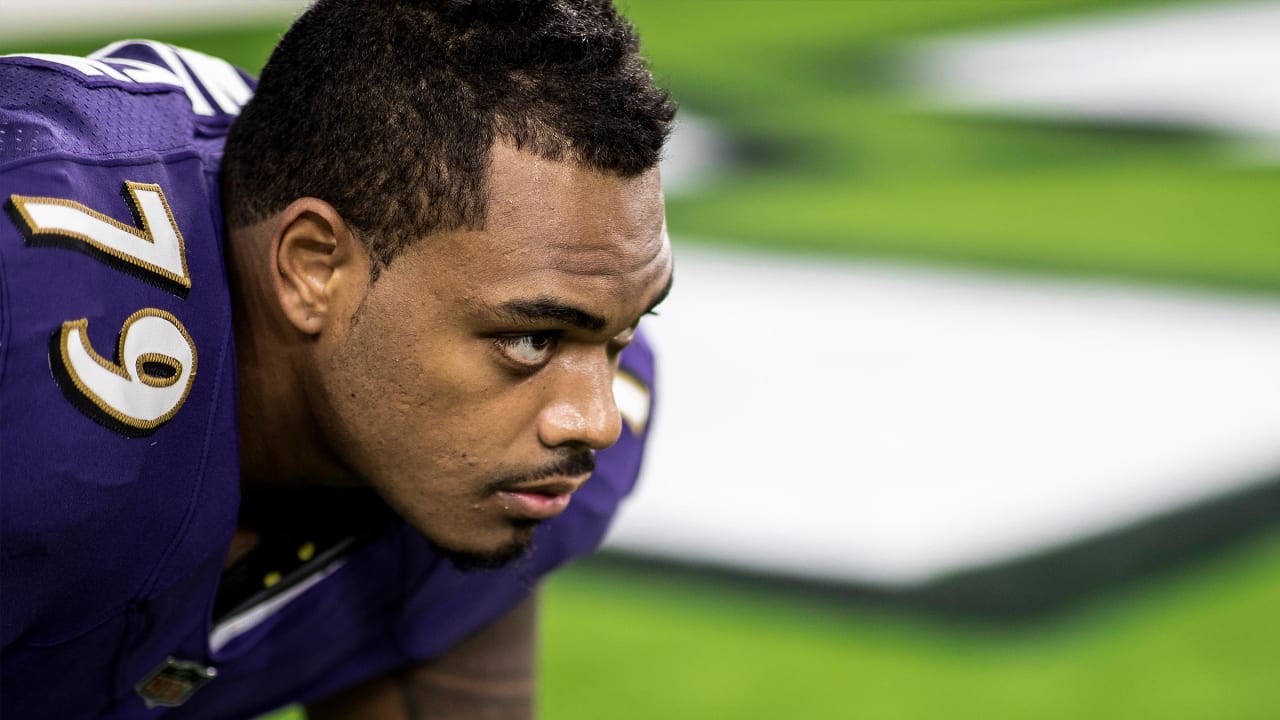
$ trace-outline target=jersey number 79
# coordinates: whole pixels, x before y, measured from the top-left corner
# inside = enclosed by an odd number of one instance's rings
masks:
[[[148,436],[177,413],[189,393],[196,372],[197,358],[196,345],[178,318],[161,309],[143,307],[124,321],[112,361],[94,350],[87,336],[88,318],[68,320],[53,332],[50,343],[50,367],[64,393],[82,412],[114,430],[130,436]],[[51,245],[75,248],[110,266],[185,297],[191,286],[182,236],[160,185],[125,182],[121,192],[136,219],[132,227],[79,203],[58,198],[11,195],[9,201],[11,213],[30,246]]]

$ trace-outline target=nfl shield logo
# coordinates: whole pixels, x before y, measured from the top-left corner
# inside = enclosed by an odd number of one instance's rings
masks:
[[[197,690],[217,675],[216,669],[195,662],[180,660],[169,657],[135,686],[136,691],[149,709],[159,706],[172,707],[181,705]]]

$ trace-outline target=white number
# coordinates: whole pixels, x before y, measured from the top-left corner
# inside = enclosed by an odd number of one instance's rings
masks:
[[[58,341],[59,352],[50,356],[75,390],[108,417],[136,431],[151,431],[173,417],[186,399],[196,372],[196,349],[193,341],[179,320],[163,310],[148,308],[136,313],[126,320],[120,334],[116,362],[109,361],[93,350],[86,334],[88,319],[64,322]]]
[[[169,312],[147,307],[128,317],[121,330],[114,362],[94,351],[87,334],[88,318],[64,322],[53,338],[50,350],[50,366],[68,398],[86,414],[128,435],[147,435],[173,417],[185,401],[195,377],[197,359],[196,346],[182,323]],[[171,209],[160,186],[126,181],[122,192],[135,217],[136,226],[127,225],[76,202],[65,199],[11,195],[10,203],[20,228],[30,244],[68,244],[112,266],[153,281],[183,297],[191,287],[184,242]]]
[[[42,241],[70,241],[115,260],[145,271],[157,279],[172,284],[180,296],[190,288],[184,241],[162,190],[158,185],[126,182],[122,191],[138,223],[138,227],[132,227],[78,203],[66,199],[12,195],[10,201],[26,226],[23,230],[29,242],[36,244]]]

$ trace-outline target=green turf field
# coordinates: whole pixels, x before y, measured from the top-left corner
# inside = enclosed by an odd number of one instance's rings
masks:
[[[1280,207],[1274,200],[1280,170],[1232,164],[1224,140],[1195,134],[1060,126],[923,112],[895,80],[895,60],[904,40],[991,24],[1057,16],[1089,5],[1113,10],[1134,2],[894,2],[634,2],[631,14],[641,28],[657,72],[689,109],[708,116],[732,133],[744,147],[744,162],[721,182],[694,196],[673,198],[668,210],[673,234],[842,253],[866,253],[1006,265],[1053,272],[1080,272],[1280,289],[1280,243],[1274,242]]]
[[[542,708],[547,718],[731,718],[770,720],[783,718],[974,719],[1280,718],[1280,699],[1274,691],[1280,628],[1273,615],[1280,600],[1280,535],[1274,534],[1234,556],[1146,587],[1103,606],[1087,608],[1056,622],[1018,631],[948,625],[868,609],[799,601],[779,594],[731,592],[712,585],[664,582],[661,578],[572,571],[550,582],[546,610]]]
[[[894,53],[905,38],[1134,2],[1001,1],[673,2],[626,3],[644,37],[657,73],[689,109],[727,130],[740,152],[736,165],[707,188],[670,200],[671,234],[794,250],[923,258],[1064,273],[1094,274],[1280,291],[1279,169],[1231,163],[1220,139],[1190,133],[1117,131],[920,112],[894,79]],[[778,595],[586,569],[573,570],[552,580],[546,593],[542,709],[547,718],[1110,718],[1280,718],[1280,701],[1271,686],[1280,646],[1280,538],[1272,537],[1219,561],[1035,629],[1014,631],[956,627],[864,608],[814,604]],[[277,38],[278,27],[254,32],[168,33],[156,37],[258,67]],[[103,43],[95,40],[0,49],[83,53]]]

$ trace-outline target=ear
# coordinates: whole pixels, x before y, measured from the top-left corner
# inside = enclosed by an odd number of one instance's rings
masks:
[[[273,288],[284,316],[299,331],[308,335],[317,335],[336,322],[348,320],[345,315],[355,310],[367,289],[369,280],[369,262],[363,247],[336,209],[321,199],[306,197],[294,201],[282,212],[272,240]]]

